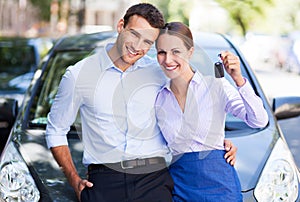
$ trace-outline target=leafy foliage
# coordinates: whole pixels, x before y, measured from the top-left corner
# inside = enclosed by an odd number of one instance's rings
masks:
[[[51,1],[53,0],[30,0],[30,2],[31,2],[33,6],[37,7],[39,10],[39,14],[42,20],[47,21],[51,20],[50,19],[50,13]]]
[[[156,6],[161,10],[164,15],[165,19],[167,22],[174,21],[180,21],[187,25],[189,25],[189,12],[194,3],[193,0],[149,0],[144,2],[148,2]]]
[[[241,30],[243,35],[245,35],[251,24],[253,24],[258,20],[262,20],[265,16],[264,17],[265,12],[265,8],[270,6],[273,5],[273,0],[214,0],[220,4],[220,6],[227,10],[230,16],[235,23],[239,26]]]

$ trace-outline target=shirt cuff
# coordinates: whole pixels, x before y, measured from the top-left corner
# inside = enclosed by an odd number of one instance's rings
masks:
[[[52,147],[60,146],[64,145],[68,145],[67,137],[66,136],[50,135],[46,135],[46,139],[47,145],[49,149]]]

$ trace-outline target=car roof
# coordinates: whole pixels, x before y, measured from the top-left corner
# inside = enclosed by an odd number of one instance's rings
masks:
[[[73,49],[82,49],[91,50],[97,47],[99,42],[109,38],[116,38],[117,34],[117,32],[113,31],[105,31],[103,32],[94,33],[88,34],[79,34],[71,36],[66,36],[60,39],[57,44],[55,48],[56,51],[68,50]],[[225,36],[217,33],[211,33],[196,31],[197,32],[193,32],[194,42],[195,40],[195,45],[202,46],[200,47],[222,48],[227,49],[231,48],[231,47],[227,40]]]
[[[74,50],[80,50],[82,49],[87,50],[91,50],[97,47],[99,42],[104,40],[104,39],[116,36],[117,33],[113,31],[103,31],[105,32],[101,32],[89,34],[81,34],[70,36],[66,36],[62,38],[57,42],[55,47],[55,51]]]
[[[32,44],[34,40],[38,40],[38,38],[33,38],[17,37],[0,37],[0,47],[8,47],[19,46],[32,45]]]
[[[194,33],[193,31],[193,37],[195,44],[196,44],[201,47],[205,47],[218,48],[228,49],[232,48],[230,43],[229,43],[224,35],[217,33],[211,33],[195,31]]]
[[[207,67],[205,68],[201,68],[200,72],[206,75],[214,75],[214,70],[209,66],[213,66],[213,62],[210,58],[206,56],[204,49],[217,49],[228,50],[232,48],[232,44],[227,40],[226,36],[217,33],[205,32],[199,32],[193,32],[195,51],[193,57],[191,61],[193,66],[198,67]],[[97,48],[104,46],[108,43],[114,42],[117,36],[117,32],[113,31],[104,31],[102,32],[88,34],[84,33],[71,36],[66,36],[62,38],[58,41],[53,49],[54,52],[77,51],[79,50],[88,51],[97,51]],[[153,58],[156,54],[154,46],[149,50],[148,55]]]

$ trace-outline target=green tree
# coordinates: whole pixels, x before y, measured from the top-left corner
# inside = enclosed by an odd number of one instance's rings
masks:
[[[167,22],[174,21],[180,21],[186,24],[187,25],[189,25],[189,12],[194,4],[194,0],[146,0],[148,1],[144,1],[152,4],[156,6],[161,10],[164,15],[165,19]]]
[[[215,0],[221,6],[228,11],[229,15],[236,25],[240,28],[243,35],[245,35],[251,26],[253,23],[254,25],[257,20],[262,20],[265,16],[265,8],[269,7],[273,4],[273,0]]]
[[[30,1],[32,4],[33,5],[39,9],[39,14],[42,20],[47,21],[51,20],[50,19],[50,11],[51,1],[53,0],[30,0]]]
[[[168,7],[169,9],[169,4],[171,0],[146,0],[148,1],[144,1],[142,2],[149,3],[150,3],[154,5],[163,13],[165,19],[166,21],[169,17],[169,12]]]
[[[194,4],[193,1],[189,0],[171,0],[168,7],[169,11],[169,16],[168,21],[180,21],[187,25],[189,25],[189,17],[190,13],[189,12]]]
[[[286,31],[297,30],[299,30],[300,28],[300,12],[299,14],[300,6],[300,0],[289,0],[289,1],[288,5],[287,2],[278,0],[274,0],[277,2],[277,7],[275,11],[274,9],[274,12],[279,19],[277,19],[277,21],[281,20],[281,24],[284,30],[288,25],[290,29]],[[280,16],[279,14],[280,12]]]

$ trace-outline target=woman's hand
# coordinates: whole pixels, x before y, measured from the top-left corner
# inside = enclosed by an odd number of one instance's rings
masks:
[[[228,164],[229,162],[232,166],[234,165],[236,161],[236,156],[237,148],[230,140],[226,140],[225,138],[224,143],[225,151],[227,151],[224,157],[226,160]]]
[[[220,54],[221,60],[223,61],[224,67],[226,71],[232,78],[235,82],[238,87],[239,85],[239,87],[244,85],[245,81],[241,73],[239,57],[235,55],[229,51],[222,51]]]

